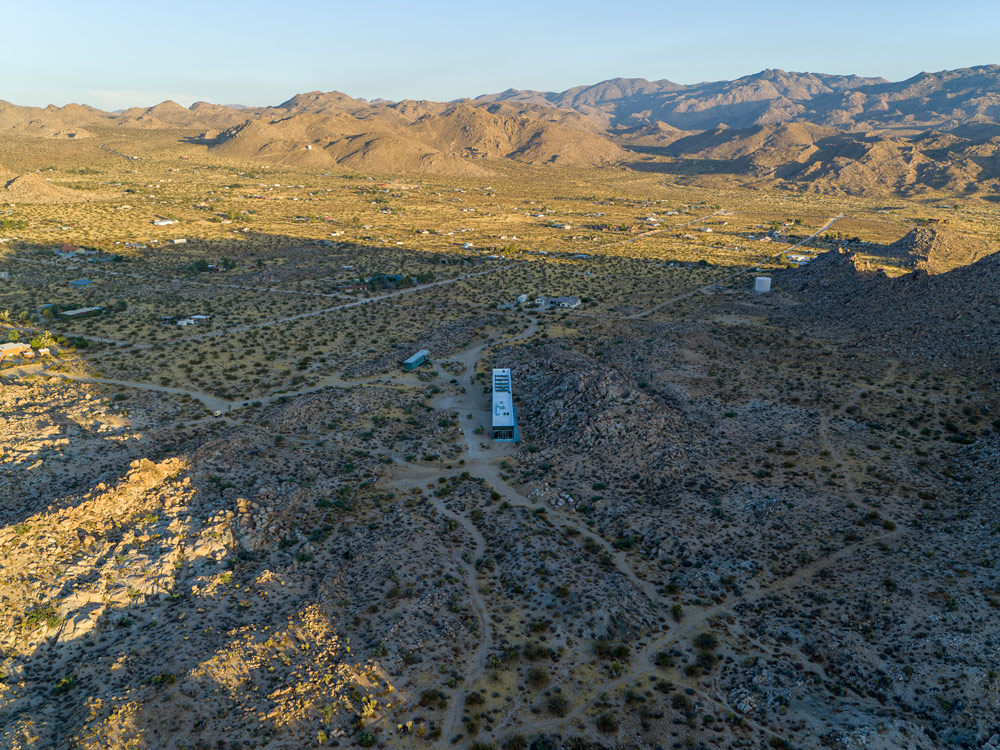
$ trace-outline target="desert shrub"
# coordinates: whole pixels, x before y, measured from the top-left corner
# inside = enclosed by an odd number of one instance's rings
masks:
[[[422,692],[419,701],[419,706],[427,708],[437,708],[442,709],[446,707],[448,699],[448,695],[438,690],[430,689]]]
[[[548,685],[551,679],[549,673],[544,669],[537,667],[533,667],[527,672],[526,682],[529,686],[535,689],[539,689]]]
[[[545,658],[552,659],[555,657],[555,653],[551,648],[545,647],[537,643],[529,641],[525,643],[522,649],[523,656],[530,661],[536,661]]]
[[[711,651],[718,647],[718,639],[714,634],[707,632],[702,632],[695,637],[693,641],[696,648],[702,651]]]
[[[564,717],[568,713],[570,706],[569,700],[560,693],[553,693],[548,699],[546,703],[546,707],[549,712],[555,716],[560,717]]]
[[[671,653],[664,651],[659,651],[654,657],[654,664],[659,667],[665,668],[674,666],[675,662],[673,655]]]
[[[606,660],[612,659],[628,661],[630,658],[630,648],[627,644],[617,643],[601,640],[594,642],[593,652],[598,658]]]
[[[614,715],[606,711],[598,716],[595,721],[595,725],[599,731],[607,733],[616,731],[618,727],[618,721]]]

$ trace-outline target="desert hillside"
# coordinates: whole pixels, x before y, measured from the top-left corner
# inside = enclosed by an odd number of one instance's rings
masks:
[[[730,81],[680,85],[667,80],[616,79],[556,92],[510,90],[455,102],[363,100],[336,91],[300,93],[274,106],[237,107],[198,102],[187,108],[173,101],[111,113],[80,105],[34,108],[0,102],[0,133],[60,139],[90,139],[111,127],[127,132],[156,131],[190,139],[192,130],[200,130],[218,156],[317,167],[337,165],[363,172],[398,172],[476,175],[490,172],[483,160],[504,160],[572,167],[614,164],[640,170],[693,176],[728,174],[743,182],[760,182],[823,193],[874,195],[962,192],[988,197],[1000,194],[1000,93],[1000,66],[979,67],[918,75],[898,83],[876,78],[767,70]]]
[[[372,113],[361,119],[348,114],[298,114],[275,120],[251,120],[221,133],[210,148],[213,152],[232,158],[260,158],[301,165],[343,165],[359,171],[468,174],[482,174],[487,171],[475,161],[485,159],[508,159],[535,164],[557,164],[561,166],[578,166],[613,163],[625,153],[608,140],[592,133],[572,130],[560,124],[535,120],[524,116],[496,114],[480,109],[459,105],[437,113],[423,114],[408,122],[394,111]]]

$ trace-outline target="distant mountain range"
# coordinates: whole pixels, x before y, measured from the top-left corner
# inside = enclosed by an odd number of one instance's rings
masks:
[[[641,170],[671,172],[695,180],[726,175],[742,181],[782,184],[801,189],[858,193],[941,191],[1000,195],[1000,65],[920,74],[899,83],[876,78],[767,70],[730,81],[683,85],[666,80],[616,79],[556,92],[511,90],[454,102],[362,100],[336,92],[303,92],[273,107],[226,106],[199,102],[187,108],[173,102],[110,113],[82,105],[43,108],[19,107],[0,100],[0,131],[48,138],[87,138],[100,128],[183,129],[185,138],[199,140],[220,156],[318,167],[336,165],[357,170],[470,174],[488,173],[490,161],[505,159],[529,163],[580,166],[617,164]]]
[[[722,126],[737,128],[792,122],[801,122],[853,130],[946,128],[973,122],[1000,120],[1000,66],[992,65],[933,73],[922,73],[904,81],[893,83],[882,78],[786,72],[782,70],[767,70],[730,81],[682,85],[665,80],[617,79],[556,93],[510,90],[497,94],[478,97],[475,101],[512,101],[570,109],[601,121],[606,127],[625,130],[657,122],[685,130],[704,130]]]

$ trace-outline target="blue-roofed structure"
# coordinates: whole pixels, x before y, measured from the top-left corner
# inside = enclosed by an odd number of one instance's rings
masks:
[[[403,369],[408,371],[416,369],[426,361],[430,353],[428,350],[420,350],[407,359],[403,363]]]

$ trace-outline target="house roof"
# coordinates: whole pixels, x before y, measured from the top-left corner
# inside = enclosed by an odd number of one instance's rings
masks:
[[[100,311],[103,308],[97,307],[88,307],[86,308],[82,308],[66,311],[61,312],[60,315],[67,317],[71,317],[87,313]]]
[[[420,350],[405,360],[405,364],[415,363],[421,359],[429,356],[430,352],[427,350]]]
[[[510,369],[504,368],[497,368],[493,370],[492,417],[492,426],[497,427],[515,427],[515,419],[511,386]]]

